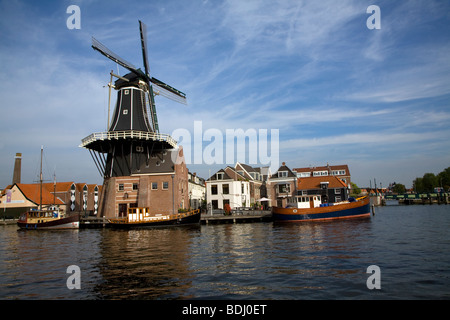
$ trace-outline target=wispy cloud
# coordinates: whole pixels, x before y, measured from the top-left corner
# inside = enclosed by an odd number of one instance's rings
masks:
[[[88,152],[77,147],[81,139],[90,133],[104,130],[106,125],[107,90],[103,87],[109,80],[109,71],[118,67],[89,47],[92,35],[112,50],[138,67],[142,66],[137,19],[143,20],[148,26],[150,68],[152,75],[187,93],[189,106],[179,105],[160,97],[156,98],[161,131],[169,133],[178,128],[192,129],[194,121],[201,120],[205,129],[262,128],[280,128],[282,157],[296,162],[293,166],[308,165],[312,162],[345,160],[363,168],[368,158],[389,156],[392,162],[403,160],[425,150],[432,156],[449,147],[449,142],[441,137],[448,134],[446,124],[450,117],[448,98],[450,94],[449,23],[449,3],[442,1],[376,1],[381,8],[382,30],[366,29],[367,8],[373,1],[348,0],[340,1],[331,0],[193,1],[111,2],[106,8],[101,2],[89,1],[79,2],[82,14],[82,29],[69,31],[65,26],[65,4],[32,3],[19,1],[0,1],[0,31],[4,37],[0,47],[2,65],[0,94],[2,98],[0,125],[1,143],[0,167],[11,166],[13,153],[47,144],[60,154],[58,168],[78,166],[73,178],[98,174]],[[10,173],[4,170],[0,174],[0,186],[10,181]],[[395,147],[395,141],[415,148]],[[75,164],[71,159],[75,153],[78,157]],[[427,166],[417,161],[416,168]]]

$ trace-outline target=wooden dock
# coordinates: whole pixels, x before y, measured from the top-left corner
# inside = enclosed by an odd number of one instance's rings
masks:
[[[106,218],[102,217],[96,217],[90,216],[86,217],[80,216],[80,228],[90,229],[97,228],[104,228],[108,226],[109,222]]]
[[[210,224],[221,224],[244,223],[263,222],[267,222],[272,221],[272,215],[270,211],[251,211],[247,213],[241,213],[229,215],[220,215],[202,214],[201,219],[201,224],[207,225]]]
[[[201,215],[200,223],[203,225],[218,224],[228,224],[264,222],[268,222],[272,220],[272,215],[270,211],[250,211],[242,213],[231,214],[233,215],[213,214],[213,215],[205,213]],[[80,216],[80,228],[90,229],[97,228],[104,228],[109,226],[109,222],[106,218],[98,217],[91,217],[93,216],[86,217]]]

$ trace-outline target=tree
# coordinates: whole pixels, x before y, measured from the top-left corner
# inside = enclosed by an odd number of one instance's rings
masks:
[[[406,187],[402,184],[398,184],[400,183],[396,184],[395,184],[392,190],[393,192],[398,194],[402,194],[406,193]]]
[[[361,189],[354,183],[351,183],[352,196],[353,195],[359,195],[361,193]]]
[[[438,180],[439,186],[445,188],[443,189],[448,190],[450,187],[450,167],[448,167],[438,174],[437,178]]]
[[[418,177],[413,181],[413,187],[416,193],[422,193],[424,192],[423,179]]]
[[[438,180],[434,173],[425,173],[422,179],[423,183],[424,190],[427,192],[433,192],[434,188],[438,186]]]

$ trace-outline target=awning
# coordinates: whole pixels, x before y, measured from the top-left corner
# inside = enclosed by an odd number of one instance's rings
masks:
[[[257,200],[255,200],[259,202],[268,201],[272,201],[270,199],[263,197],[263,198]]]

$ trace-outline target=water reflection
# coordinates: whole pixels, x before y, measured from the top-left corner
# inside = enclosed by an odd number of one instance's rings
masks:
[[[191,277],[187,263],[192,238],[200,231],[200,227],[188,228],[179,228],[143,229],[125,231],[113,230],[104,230],[102,240],[99,246],[101,259],[98,266],[103,280],[94,289],[99,298],[104,299],[170,299],[191,298],[184,293],[191,284]]]

